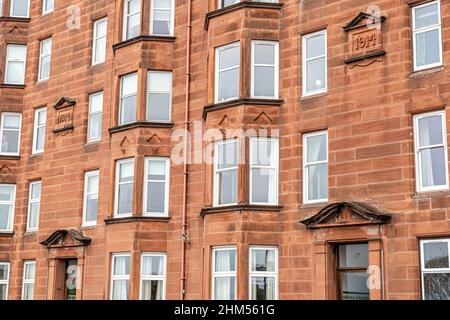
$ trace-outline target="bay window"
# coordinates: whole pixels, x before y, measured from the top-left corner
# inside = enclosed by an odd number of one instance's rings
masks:
[[[302,77],[303,96],[306,96],[314,94],[322,93],[327,91],[327,30],[322,30],[324,31],[317,32],[303,36],[303,54]]]
[[[425,300],[450,300],[450,241],[450,238],[440,239],[420,240],[421,271],[422,297]]]
[[[18,156],[20,149],[20,142],[21,128],[22,116],[20,113],[8,112],[4,112],[1,114],[0,133],[0,138],[1,144],[0,155],[9,155]]]
[[[149,71],[148,74],[147,85],[148,89],[147,96],[147,121],[159,122],[160,121],[170,121],[171,117],[172,91],[172,72],[158,71]]]
[[[220,141],[215,143],[214,158],[214,205],[217,206],[230,205],[237,204],[238,188],[238,140],[228,140],[224,141]]]
[[[13,230],[14,211],[15,207],[16,186],[13,184],[0,184],[0,232],[12,232]]]
[[[166,266],[166,255],[161,253],[143,253],[141,256],[141,281],[140,300],[161,300],[165,299]]]
[[[440,1],[432,1],[412,8],[413,34],[413,47],[414,71],[417,71],[434,67],[441,66],[443,62],[442,47],[441,15],[440,8]]]
[[[127,216],[131,216],[133,212],[133,201],[134,179],[134,159],[125,159],[123,160],[118,160],[116,163],[116,170],[115,203],[115,217]]]
[[[41,181],[34,181],[29,184],[29,200],[28,204],[27,227],[27,231],[35,231],[38,229],[39,221],[40,210],[41,194],[42,185]]]
[[[212,299],[219,300],[237,300],[237,262],[236,247],[215,247],[212,252]]]
[[[137,72],[129,75],[123,76],[121,79],[120,97],[119,116],[119,125],[121,125],[133,122],[136,120],[137,96],[138,79]]]
[[[278,157],[279,153],[278,148],[278,140],[270,138],[250,138],[250,203],[255,204],[275,205],[278,204]]]
[[[448,189],[448,171],[447,148],[447,137],[445,119],[445,111],[438,111],[429,113],[417,115],[414,118],[415,144],[416,172],[416,183],[418,192]]]
[[[274,300],[278,299],[278,248],[272,247],[262,247],[252,246],[250,249],[250,257],[249,261],[250,265],[250,272],[249,277],[250,281],[249,288],[250,291],[249,296],[249,300]]]
[[[173,35],[174,13],[174,0],[151,0],[150,34],[155,35]]]
[[[215,102],[221,102],[238,98],[240,94],[240,42],[235,43],[216,48],[215,53]]]
[[[328,135],[327,131],[323,131],[306,134],[304,135],[303,142],[304,153],[303,156],[303,191],[304,203],[314,203],[327,201],[328,197]]]
[[[145,159],[144,186],[144,196],[143,203],[144,215],[155,216],[168,216],[169,197],[170,165],[170,159],[166,158],[152,157],[148,157]]]
[[[22,300],[34,300],[35,277],[36,266],[36,262],[34,261],[26,261],[24,262],[23,273],[22,295]]]
[[[8,298],[9,279],[10,269],[10,263],[8,262],[0,262],[0,301],[3,300],[7,300]]]
[[[139,36],[140,34],[140,24],[141,4],[140,0],[124,0],[124,11],[123,34],[123,41]]]
[[[8,44],[7,47],[6,59],[5,78],[5,83],[10,84],[16,84],[21,85],[25,84],[26,59],[27,55],[27,46],[25,45]]]
[[[91,226],[96,225],[97,221],[98,208],[99,186],[99,170],[93,170],[85,173],[84,186],[84,192],[83,203],[84,201],[83,210],[83,226]]]
[[[252,41],[251,73],[251,96],[258,98],[278,98],[279,59],[278,46],[278,42],[270,41]]]
[[[111,291],[110,296],[111,300],[128,300],[129,295],[130,277],[130,254],[112,254],[112,263],[111,286]]]
[[[45,141],[46,119],[47,114],[47,110],[44,106],[44,108],[40,108],[35,110],[34,126],[33,133],[33,139],[32,152],[33,154],[38,153],[42,153],[44,150]]]

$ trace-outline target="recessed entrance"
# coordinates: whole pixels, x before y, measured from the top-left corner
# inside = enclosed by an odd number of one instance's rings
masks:
[[[76,300],[77,276],[77,269],[78,259],[58,259],[57,261],[55,297],[56,300]]]

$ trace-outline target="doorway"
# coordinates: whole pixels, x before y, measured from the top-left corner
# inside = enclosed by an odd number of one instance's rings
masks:
[[[77,280],[77,271],[78,259],[57,259],[57,265],[55,299],[58,300],[76,300]]]
[[[342,244],[336,246],[337,264],[336,272],[338,292],[338,299],[343,300],[370,300],[370,289],[368,285],[369,273],[368,275],[369,258],[368,243],[361,243],[359,244]]]

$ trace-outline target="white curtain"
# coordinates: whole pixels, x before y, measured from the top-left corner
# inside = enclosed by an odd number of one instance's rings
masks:
[[[113,279],[113,300],[127,300],[128,298],[129,279]],[[129,272],[130,256],[123,256],[121,257],[116,257],[114,260],[114,269],[113,276],[129,276]]]
[[[216,278],[215,279],[215,296],[214,296],[216,300],[230,300],[231,298],[231,281],[230,277],[218,277]]]
[[[320,183],[320,179],[318,179],[318,165],[308,166],[308,180],[307,182],[309,187],[308,190],[308,196],[309,200],[319,199],[321,186]],[[322,138],[322,136],[316,136],[318,137],[311,138],[307,146],[307,163],[313,161],[319,161],[319,154],[325,139]],[[309,182],[312,181],[312,183]]]
[[[113,283],[113,300],[128,300],[128,294],[129,280],[114,280]]]
[[[433,174],[433,167],[431,153],[431,149],[425,149],[420,151],[421,162],[422,176],[422,183],[423,187],[435,185]],[[420,123],[420,133],[419,131],[420,136],[419,140],[421,146],[431,145],[430,129],[429,125],[433,122],[427,119],[423,119]]]

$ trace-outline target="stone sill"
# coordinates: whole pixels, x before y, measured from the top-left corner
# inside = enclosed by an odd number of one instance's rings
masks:
[[[20,156],[8,155],[1,155],[0,153],[0,160],[20,160]]]
[[[414,78],[423,77],[437,73],[443,72],[444,70],[444,66],[437,66],[439,67],[434,67],[427,69],[416,71],[412,72],[409,76],[409,78]]]
[[[14,234],[14,231],[0,231],[0,238],[6,237],[10,238],[14,236],[15,232]]]
[[[171,218],[169,217],[160,217],[140,216],[128,216],[130,217],[110,218],[104,220],[106,225],[113,224],[123,223],[138,222],[169,222]]]
[[[175,124],[171,122],[154,122],[138,121],[136,122],[129,123],[122,125],[116,126],[108,129],[111,136],[114,133],[123,131],[136,128],[172,128]]]
[[[221,213],[233,211],[261,211],[268,212],[266,211],[274,212],[278,212],[282,210],[284,206],[282,205],[267,205],[245,204],[237,204],[239,205],[235,205],[216,207],[206,207],[202,209],[201,208],[200,216],[203,217],[207,214]]]
[[[209,23],[212,18],[226,14],[230,12],[238,10],[242,8],[253,8],[274,9],[279,10],[283,7],[283,3],[273,3],[253,1],[243,1],[229,6],[212,11],[207,13],[205,18],[204,29],[208,31]]]
[[[446,189],[444,190],[428,191],[420,192],[416,192],[412,194],[411,198],[419,200],[420,199],[434,198],[450,196],[450,190]]]
[[[0,88],[17,89],[24,89],[25,87],[25,85],[23,84],[13,84],[1,83],[0,86]]]
[[[205,121],[208,113],[214,111],[228,108],[245,104],[250,105],[256,105],[277,106],[281,106],[285,100],[281,99],[272,99],[250,98],[239,98],[222,102],[209,104],[204,106],[202,116]]]
[[[0,22],[6,21],[15,22],[22,22],[27,23],[31,21],[31,18],[12,17],[6,16],[2,16],[4,17],[0,17]]]
[[[116,50],[127,46],[136,43],[144,41],[149,41],[170,42],[174,42],[177,38],[173,36],[169,36],[149,35],[141,35],[136,37],[120,42],[113,45],[113,50],[116,51]]]

